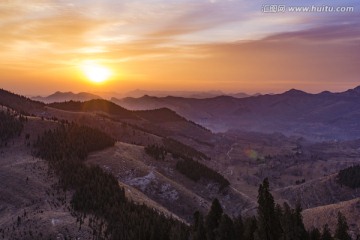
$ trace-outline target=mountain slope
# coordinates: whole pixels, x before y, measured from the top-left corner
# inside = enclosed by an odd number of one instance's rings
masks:
[[[46,130],[54,128],[57,123],[52,121],[44,121],[36,117],[29,117],[24,125],[24,129],[20,135],[13,138],[10,144],[5,147],[0,147],[0,162],[1,166],[0,171],[0,179],[1,183],[0,192],[0,226],[2,239],[22,239],[26,240],[35,239],[90,239],[92,234],[92,229],[86,224],[79,230],[76,218],[70,210],[70,194],[66,195],[63,191],[59,191],[56,187],[58,180],[53,174],[50,174],[47,163],[43,160],[32,156],[30,145],[36,138],[40,134]]]
[[[84,102],[74,101],[65,102],[57,103],[52,103],[48,105],[50,107],[67,111],[82,112],[101,112],[117,116],[121,118],[128,118],[132,119],[137,118],[132,112],[113,103],[106,100],[96,99],[98,100],[92,100]]]
[[[346,217],[350,232],[354,239],[358,239],[356,237],[359,232],[360,226],[359,216],[360,214],[360,198],[354,198],[354,199],[324,206],[321,206],[309,209],[304,210],[302,216],[303,214],[304,223],[307,228],[316,227],[321,229],[326,222],[333,231],[336,229],[337,221],[337,215],[339,211]]]
[[[189,121],[172,110],[165,108],[143,111],[130,111],[111,102],[106,100],[92,100],[84,102],[76,102],[72,101],[59,103],[52,103],[47,105],[50,112],[51,110],[51,115],[61,119],[73,120],[76,116],[71,116],[70,112],[85,113],[93,113],[113,121],[124,121],[129,124],[149,133],[164,137],[170,137],[178,135],[185,136],[185,139],[192,138],[207,140],[211,133],[209,130],[193,122]],[[61,110],[64,112],[55,111],[53,110]]]
[[[44,104],[40,102],[34,101],[30,99],[23,96],[12,93],[3,89],[0,89],[0,104],[13,109],[20,112],[32,113],[37,112],[37,113],[43,110]]]

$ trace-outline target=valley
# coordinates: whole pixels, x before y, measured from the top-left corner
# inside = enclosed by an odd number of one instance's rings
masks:
[[[45,105],[7,93],[3,93],[2,109],[27,110],[27,117],[21,135],[12,138],[1,150],[1,179],[3,185],[0,200],[1,205],[0,218],[0,235],[5,239],[31,239],[29,229],[48,229],[44,231],[31,230],[32,235],[41,233],[44,237],[67,236],[88,239],[94,229],[88,228],[89,218],[84,218],[85,223],[79,228],[78,220],[70,206],[71,191],[65,193],[56,189],[58,179],[42,159],[34,157],[32,147],[36,139],[46,131],[71,122],[101,130],[115,140],[114,146],[90,153],[84,163],[88,166],[97,166],[117,179],[118,185],[124,189],[126,197],[135,203],[145,205],[169,218],[175,219],[188,225],[193,224],[193,212],[198,211],[205,215],[209,211],[213,199],[217,198],[221,204],[225,213],[232,217],[256,215],[258,190],[259,186],[265,178],[269,179],[271,192],[279,205],[286,201],[292,207],[301,202],[304,222],[308,229],[315,227],[321,229],[327,222],[332,230],[336,228],[336,216],[338,209],[346,216],[352,236],[360,234],[358,217],[360,213],[359,202],[360,190],[343,186],[337,182],[337,173],[342,169],[359,164],[360,154],[360,141],[356,139],[316,141],[311,137],[307,138],[302,135],[292,135],[276,132],[259,132],[234,129],[222,132],[213,132],[198,124],[183,117],[173,110],[164,108],[142,111],[132,111],[105,100],[90,100],[81,104],[69,102]],[[190,158],[217,172],[229,181],[230,185],[222,190],[216,181],[205,178],[195,181],[180,172],[177,168],[179,158]],[[151,145],[162,146],[165,150],[164,159],[156,159],[147,153],[145,148]]]

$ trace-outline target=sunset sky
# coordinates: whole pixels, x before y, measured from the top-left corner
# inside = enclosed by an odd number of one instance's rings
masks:
[[[358,0],[328,0],[324,1],[292,0],[271,1],[267,0],[86,0],[71,1],[60,0],[0,0],[0,88],[28,95],[46,95],[56,91],[107,91],[123,93],[134,89],[159,90],[190,90],[194,91],[221,90],[227,92],[281,92],[291,88],[296,88],[311,92],[318,92],[323,90],[340,91],[360,85],[360,5]],[[354,12],[331,13],[327,12],[316,13],[294,12],[263,13],[263,5],[278,3],[288,6],[354,6]],[[109,71],[106,81],[99,83],[91,80],[84,69],[88,69],[89,64],[101,67],[100,71]]]

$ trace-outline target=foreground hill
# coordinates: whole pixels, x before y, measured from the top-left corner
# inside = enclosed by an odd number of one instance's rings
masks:
[[[173,110],[181,115],[210,129],[216,131],[225,131],[231,129],[237,129],[249,131],[272,132],[278,131],[288,134],[295,134],[318,140],[327,139],[346,139],[357,138],[360,134],[360,124],[357,120],[360,116],[360,86],[341,93],[324,92],[317,94],[311,94],[293,89],[281,94],[269,95],[263,95],[238,99],[233,97],[225,96],[221,96],[213,98],[202,99],[175,97],[156,97],[144,96],[140,98],[125,98],[120,100],[113,98],[112,101],[129,109],[138,110],[145,110],[165,107]]]
[[[232,216],[238,216],[242,211],[255,208],[257,202],[245,196],[234,189],[230,188],[226,191],[222,192],[218,192],[218,186],[213,182],[204,180],[195,182],[183,175],[174,168],[178,160],[174,158],[169,154],[161,161],[155,159],[146,154],[144,147],[125,143],[117,142],[114,147],[89,155],[88,164],[96,164],[103,167],[107,171],[113,174],[126,186],[130,188],[128,194],[131,196],[136,193],[131,187],[145,194],[146,198],[138,199],[141,202],[148,202],[150,199],[158,203],[157,209],[165,208],[167,212],[171,211],[176,216],[178,216],[188,223],[192,223],[192,215],[196,209],[205,213],[210,207],[212,198],[216,197],[220,199],[227,212]]]
[[[1,183],[0,192],[0,235],[1,239],[65,239],[64,237],[75,239],[90,239],[93,231],[87,226],[83,226],[80,230],[77,224],[77,219],[70,210],[70,194],[67,195],[55,189],[58,179],[49,170],[47,163],[43,160],[32,156],[30,144],[35,141],[37,136],[45,131],[56,127],[57,123],[52,121],[44,121],[39,118],[33,117],[29,117],[21,134],[11,139],[6,147],[0,147],[0,179]]]
[[[337,224],[336,219],[338,212],[342,213],[347,217],[347,221],[349,226],[350,233],[353,237],[353,239],[358,239],[357,237],[359,233],[360,225],[359,217],[360,213],[360,198],[356,198],[351,200],[323,206],[321,206],[309,209],[306,209],[303,213],[304,222],[307,227],[313,227],[321,228],[325,222],[329,224],[330,229],[335,229]]]
[[[345,186],[341,186],[336,179],[337,174],[332,174],[332,175],[309,181],[303,184],[288,187],[280,189],[276,191],[279,194],[285,199],[294,205],[298,200],[305,209],[328,205],[351,200],[360,197],[360,192]]]
[[[101,99],[103,98],[99,96],[94,94],[83,92],[78,93],[76,94],[72,92],[60,92],[58,91],[46,97],[36,96],[38,97],[33,97],[30,99],[46,103],[62,102],[69,101],[87,101],[95,99]]]

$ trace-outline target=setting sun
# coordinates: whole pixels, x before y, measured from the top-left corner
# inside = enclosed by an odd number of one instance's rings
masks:
[[[86,63],[81,67],[83,72],[90,81],[96,83],[101,83],[107,80],[111,75],[111,71],[107,68],[101,65],[94,63]]]

